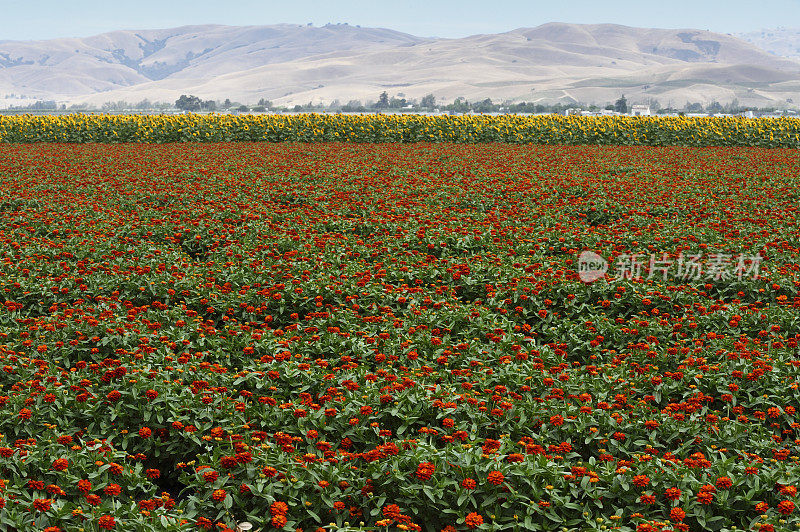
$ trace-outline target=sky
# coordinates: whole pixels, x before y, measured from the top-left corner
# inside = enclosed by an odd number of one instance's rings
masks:
[[[260,25],[286,23],[323,25],[333,23],[390,28],[420,36],[459,37],[480,33],[497,33],[521,27],[532,27],[549,22],[590,23],[612,23],[642,27],[705,29],[723,33],[737,33],[777,27],[800,27],[800,0],[481,0],[415,0],[403,1],[369,0],[229,0],[135,0],[126,2],[115,0],[0,0],[0,40],[34,40],[64,37],[83,37],[120,29],[153,29],[195,24]]]

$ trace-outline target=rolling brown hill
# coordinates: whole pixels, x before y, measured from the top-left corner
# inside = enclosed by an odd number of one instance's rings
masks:
[[[552,23],[534,28],[523,28],[500,34],[478,35],[457,39],[422,38],[386,29],[356,27],[344,24],[319,27],[291,25],[236,27],[212,25],[141,31],[119,31],[82,39],[60,39],[31,42],[0,41],[0,97],[10,93],[34,98],[99,104],[108,101],[174,101],[181,94],[194,94],[204,99],[230,99],[252,104],[262,98],[286,105],[352,100],[374,101],[381,91],[411,99],[432,93],[442,102],[458,97],[515,101],[608,103],[624,93],[631,102],[657,100],[661,105],[738,100],[741,105],[785,105],[787,100],[800,101],[800,62],[771,54],[737,37],[692,29],[673,30],[635,28],[609,24],[587,25]]]

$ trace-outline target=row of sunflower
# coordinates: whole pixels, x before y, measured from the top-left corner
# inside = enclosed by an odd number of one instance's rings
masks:
[[[121,143],[224,142],[229,141],[266,142],[443,142],[472,143],[491,142],[582,145],[717,146],[754,146],[776,148],[800,148],[800,119],[782,118],[605,117],[489,115],[453,116],[308,114],[288,115],[103,115],[71,114],[56,116],[39,116],[27,115],[0,117],[0,141],[10,143],[53,142],[88,143]]]

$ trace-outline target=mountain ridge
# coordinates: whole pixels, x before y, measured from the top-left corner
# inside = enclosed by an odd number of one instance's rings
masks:
[[[431,93],[441,100],[486,98],[519,101],[606,103],[625,92],[637,100],[658,100],[661,104],[739,100],[742,105],[784,104],[800,87],[800,61],[775,55],[737,37],[693,29],[649,29],[610,24],[579,25],[557,22],[495,34],[482,34],[452,39],[419,37],[390,29],[357,27],[345,24],[318,26],[286,24],[255,26],[196,25],[154,30],[121,30],[83,38],[0,42],[0,93],[77,103],[97,103],[120,100],[173,101],[186,92],[208,99],[228,98],[253,103],[262,98],[286,105],[356,100],[374,101],[382,90],[413,99]]]

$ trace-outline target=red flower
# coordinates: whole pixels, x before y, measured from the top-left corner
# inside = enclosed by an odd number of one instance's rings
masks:
[[[145,392],[145,396],[146,396],[148,400],[153,400],[158,397],[158,392],[152,389],[150,389]]]
[[[110,515],[104,515],[99,518],[98,523],[99,528],[106,530],[110,530],[114,528],[116,523],[114,517]]]
[[[146,472],[147,477],[151,479],[156,479],[160,478],[160,470],[158,469],[147,469]]]
[[[723,489],[727,489],[731,487],[732,487],[733,483],[731,479],[728,477],[721,477],[717,479],[716,483],[716,487]]]
[[[77,490],[83,493],[88,493],[91,489],[92,485],[90,481],[86,479],[81,479],[77,484]]]
[[[32,411],[26,408],[22,408],[17,416],[21,419],[31,419],[32,415]]]
[[[116,402],[120,400],[122,396],[120,392],[115,390],[110,392],[106,395],[107,400],[111,402]]]
[[[57,471],[63,471],[67,469],[69,463],[67,459],[65,459],[61,458],[54,461],[52,465],[52,468]]]
[[[505,478],[501,472],[497,471],[491,471],[487,476],[487,481],[494,485],[498,485],[502,484]]]
[[[46,487],[46,491],[51,494],[63,496],[67,494],[57,485],[51,484]]]
[[[206,482],[210,483],[216,481],[219,476],[218,472],[211,470],[212,471],[207,471],[203,473],[203,477],[205,481]]]
[[[714,494],[709,491],[700,491],[697,496],[697,500],[701,503],[705,505],[711,504],[714,498]]]
[[[682,508],[678,507],[673,507],[670,512],[670,520],[680,522],[685,518],[686,514]]]
[[[274,501],[270,507],[269,511],[272,516],[286,515],[288,512],[288,506],[285,502],[279,501]]]
[[[466,516],[465,520],[465,524],[468,528],[473,529],[477,528],[483,524],[483,519],[481,515],[475,512],[471,512]]]
[[[474,479],[470,478],[467,478],[462,481],[461,486],[465,489],[472,490],[476,488],[477,487],[477,483]]]
[[[791,501],[785,500],[778,503],[777,508],[780,513],[784,515],[788,515],[792,513],[796,505]]]
[[[106,495],[115,496],[116,496],[120,495],[121,491],[121,487],[117,484],[109,484],[103,490]]]
[[[650,479],[645,475],[636,475],[633,479],[633,484],[638,487],[644,487],[648,485],[650,481]]]
[[[282,528],[286,525],[287,521],[287,519],[285,515],[277,515],[272,517],[271,523],[273,527],[278,529]]]
[[[220,464],[222,468],[229,469],[234,467],[238,464],[237,463],[236,457],[232,456],[223,456],[220,460]]]
[[[427,462],[419,464],[416,472],[416,476],[421,480],[425,481],[430,479],[435,471],[435,467],[434,464]]]
[[[96,506],[102,503],[101,499],[98,495],[94,494],[90,494],[86,496],[86,501],[91,505]]]
[[[651,494],[642,494],[639,499],[642,504],[645,504],[650,505],[655,504],[656,500],[655,496]]]
[[[213,491],[212,495],[212,499],[215,501],[222,501],[226,496],[226,491],[223,489],[217,489]]]
[[[33,501],[33,506],[37,511],[42,512],[47,512],[51,507],[53,500],[51,499],[42,499],[40,498]]]
[[[149,438],[152,434],[152,432],[150,428],[147,427],[143,427],[139,429],[138,433],[140,437],[145,438]]]
[[[680,498],[681,494],[681,490],[675,487],[670,487],[672,488],[668,488],[665,492],[665,497],[669,500],[674,501]]]

